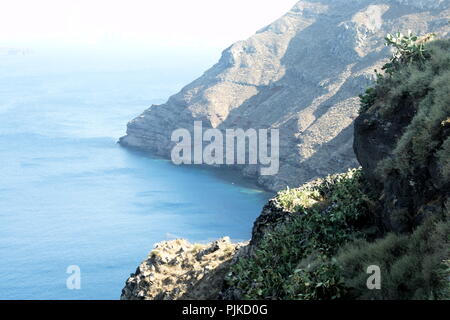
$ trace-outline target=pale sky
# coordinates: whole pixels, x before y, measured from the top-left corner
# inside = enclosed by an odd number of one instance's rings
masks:
[[[169,47],[174,46],[226,47],[238,40],[246,39],[260,29],[286,13],[298,0],[0,0],[0,46],[32,46],[36,44],[89,45],[128,44],[148,46],[160,45]]]

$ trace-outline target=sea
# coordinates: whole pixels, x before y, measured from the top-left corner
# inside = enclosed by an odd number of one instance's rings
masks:
[[[146,153],[126,149],[117,144],[118,139],[126,133],[126,123],[153,104],[162,103],[218,60],[217,52],[161,52],[133,50],[97,51],[52,48],[32,51],[25,54],[0,56],[0,299],[95,299],[110,300],[119,299],[126,280],[157,242],[180,238],[195,242],[206,242],[225,236],[237,241],[250,239],[253,222],[266,202],[272,195],[234,174],[204,167],[176,166],[169,160],[156,157]],[[79,288],[68,285],[74,265],[79,272]]]

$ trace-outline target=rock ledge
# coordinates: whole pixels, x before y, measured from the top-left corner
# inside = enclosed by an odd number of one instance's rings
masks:
[[[182,239],[161,242],[155,245],[154,249],[144,261],[140,264],[135,273],[130,275],[122,292],[121,300],[202,300],[217,299],[221,291],[224,277],[232,261],[246,251],[247,243],[233,243],[226,237],[207,244],[192,244]]]

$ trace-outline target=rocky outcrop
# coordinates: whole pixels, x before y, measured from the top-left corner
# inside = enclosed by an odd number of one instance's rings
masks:
[[[208,244],[192,244],[186,240],[180,239],[157,243],[146,259],[142,262],[133,274],[128,278],[122,291],[121,300],[214,300],[218,299],[231,300],[238,299],[242,295],[232,287],[224,287],[224,279],[231,265],[241,258],[250,256],[253,248],[257,247],[264,234],[268,232],[281,223],[288,221],[292,213],[285,211],[276,199],[271,199],[263,209],[261,214],[255,221],[250,242],[242,243],[232,243],[228,237],[223,238]]]
[[[374,68],[379,68],[390,51],[384,47],[384,36],[389,32],[412,30],[418,33],[434,32],[445,38],[450,32],[448,21],[450,15],[449,1],[423,0],[301,0],[288,13],[247,40],[237,42],[224,51],[219,62],[201,76],[172,97],[164,105],[154,105],[128,124],[127,135],[120,140],[122,145],[146,150],[167,157],[174,145],[170,140],[172,131],[179,128],[192,129],[194,120],[202,120],[204,128],[211,127],[223,130],[227,128],[278,128],[280,132],[280,169],[278,174],[273,176],[260,176],[258,166],[239,166],[244,176],[255,177],[261,185],[273,190],[278,190],[287,186],[296,187],[309,180],[331,173],[341,172],[357,165],[352,148],[353,124],[359,105],[357,96],[374,80]]]
[[[206,244],[192,244],[185,240],[180,239],[156,244],[153,250],[137,269],[135,273],[130,275],[122,292],[121,300],[174,300],[178,299],[189,300],[202,300],[217,299],[222,288],[223,280],[232,260],[238,258],[240,254],[245,253],[246,243],[231,243],[228,237]]]

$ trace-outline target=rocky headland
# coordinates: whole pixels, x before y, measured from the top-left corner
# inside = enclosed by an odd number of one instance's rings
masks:
[[[220,293],[225,276],[232,262],[245,252],[247,243],[232,243],[229,238],[223,238],[208,244],[192,244],[185,240],[179,239],[156,244],[147,259],[143,261],[134,274],[130,275],[122,292],[121,299],[126,300],[173,300],[177,299],[194,300],[206,300],[217,299]]]

